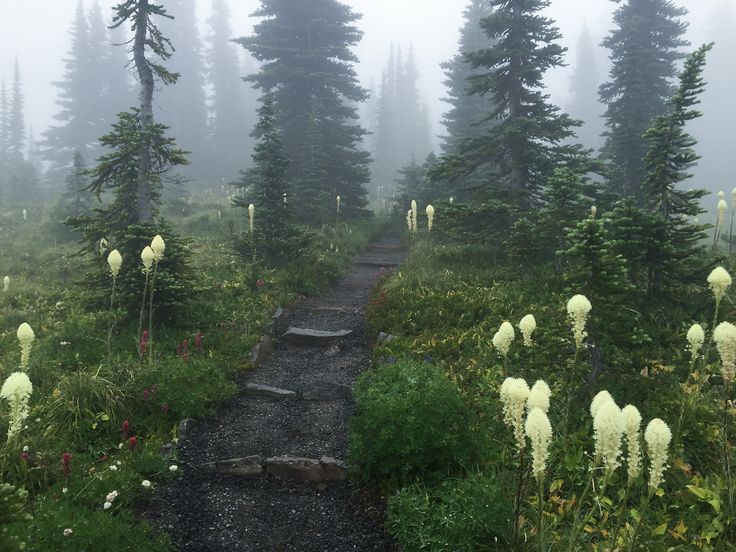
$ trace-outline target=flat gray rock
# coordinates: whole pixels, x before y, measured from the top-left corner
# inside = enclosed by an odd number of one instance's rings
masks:
[[[351,336],[354,332],[351,330],[328,331],[291,327],[289,327],[282,338],[285,341],[293,344],[317,347],[326,346],[338,340]]]
[[[296,396],[296,392],[259,384],[248,383],[245,387],[245,391],[247,394],[270,398],[277,399],[287,399]]]
[[[251,351],[250,362],[256,366],[261,366],[270,359],[273,353],[273,343],[271,337],[268,335],[263,335],[260,342],[255,345]]]
[[[266,473],[271,476],[287,480],[318,482],[340,481],[347,478],[347,473],[344,464],[332,458],[324,457],[319,460],[307,458],[288,456],[266,458],[265,465]]]
[[[238,477],[257,477],[265,474],[265,466],[261,456],[254,455],[249,457],[228,459],[204,464],[202,468],[208,471],[226,474]]]
[[[305,400],[320,401],[324,401],[343,400],[352,398],[352,390],[350,386],[323,380],[318,380],[307,385],[303,390],[302,395]]]

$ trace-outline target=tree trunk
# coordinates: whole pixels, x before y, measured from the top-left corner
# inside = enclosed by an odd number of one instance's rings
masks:
[[[133,46],[133,55],[141,86],[140,95],[140,123],[143,136],[147,136],[147,128],[153,121],[153,109],[152,105],[154,88],[154,77],[145,55],[146,37],[148,28],[149,0],[138,0],[138,4],[136,16],[136,31]],[[151,160],[150,145],[147,138],[141,141],[137,173],[136,196],[136,209],[138,222],[151,222],[153,217],[152,202],[152,194],[150,177],[151,173]]]

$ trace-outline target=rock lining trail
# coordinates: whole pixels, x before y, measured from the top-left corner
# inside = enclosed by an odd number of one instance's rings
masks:
[[[304,299],[289,312],[287,338],[277,340],[273,354],[264,364],[238,375],[239,394],[215,416],[194,422],[180,441],[177,458],[184,472],[159,492],[151,517],[157,526],[169,534],[179,550],[210,552],[238,551],[303,552],[393,551],[397,549],[384,530],[384,508],[382,498],[344,478],[348,423],[354,409],[350,390],[359,374],[370,367],[368,339],[364,310],[380,269],[392,269],[401,263],[405,255],[397,240],[386,240],[373,245],[357,257],[341,282],[318,297]],[[312,342],[304,329],[320,330]]]

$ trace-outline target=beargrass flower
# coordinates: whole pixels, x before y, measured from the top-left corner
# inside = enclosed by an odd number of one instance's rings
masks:
[[[642,459],[640,443],[640,430],[642,418],[638,409],[632,405],[627,405],[622,409],[622,413],[624,426],[624,433],[627,449],[627,470],[629,483],[636,479],[641,472],[642,464]]]
[[[709,275],[707,279],[710,288],[713,293],[717,303],[721,302],[732,282],[731,276],[729,274],[724,268],[719,266],[714,269]]]
[[[0,391],[0,396],[8,401],[10,408],[10,417],[7,440],[10,441],[23,427],[24,422],[28,415],[29,410],[28,403],[33,390],[33,386],[27,375],[23,372],[13,372],[5,381]]]
[[[249,232],[252,235],[254,231],[254,217],[255,209],[254,204],[250,203],[248,207]]]
[[[418,211],[417,202],[413,199],[411,203],[412,221],[412,232],[416,233],[417,231],[417,225]]]
[[[721,358],[721,370],[724,381],[729,384],[733,382],[736,371],[736,326],[728,322],[721,322],[715,329],[713,333],[713,338],[719,354]]]
[[[725,200],[726,194],[725,196],[725,192],[721,190],[717,194],[717,198],[720,200]]]
[[[35,337],[34,331],[29,324],[24,322],[17,328],[17,337],[19,341],[21,349],[21,368],[24,372],[29,364],[29,360],[32,347]]]
[[[426,212],[428,220],[428,231],[431,232],[433,224],[433,222],[435,211],[434,207],[431,204],[426,207]]]
[[[548,418],[545,412],[538,408],[533,408],[529,413],[525,425],[525,432],[531,443],[532,459],[532,471],[539,482],[543,479],[546,468],[546,463],[549,456],[549,447],[552,435],[552,429]]]
[[[453,205],[454,203],[454,197],[450,197],[449,200],[450,205]]]
[[[4,292],[8,292],[10,288],[10,280],[9,276],[6,275],[3,280],[3,290]]]
[[[592,207],[591,205],[591,218],[594,219],[596,218],[597,212],[597,208],[594,204]]]
[[[406,216],[407,224],[408,231],[411,233],[412,229],[412,213],[411,209],[409,209]]]
[[[340,211],[341,199],[340,195],[337,195],[336,197],[337,213],[341,212]]]
[[[515,333],[512,325],[508,321],[504,321],[499,329],[494,336],[492,342],[494,346],[505,359],[507,357],[512,343],[515,337]]]
[[[151,482],[148,480],[143,480],[141,484],[144,488],[150,488],[151,486]]]
[[[524,413],[526,404],[530,391],[526,381],[520,378],[507,378],[503,383],[500,391],[501,399],[503,404],[504,422],[513,429],[516,440],[518,450],[520,451],[524,448],[525,438],[522,420]]]
[[[671,431],[665,422],[660,419],[656,418],[649,422],[646,428],[644,435],[650,461],[649,478],[649,486],[650,492],[655,492],[661,484],[663,480],[663,474],[666,467],[668,452],[668,448],[672,438]]]
[[[551,394],[551,390],[546,382],[542,380],[537,380],[532,387],[529,394],[526,405],[528,413],[535,409],[541,410],[545,413],[549,412]]]
[[[572,297],[567,304],[567,312],[572,324],[572,328],[577,348],[580,349],[587,334],[585,329],[589,313],[592,308],[590,301],[584,296],[579,294]]]
[[[518,325],[523,337],[525,346],[528,347],[534,346],[533,345],[532,335],[536,328],[536,322],[535,318],[532,314],[528,314],[522,318]]]
[[[725,218],[725,214],[728,207],[727,203],[724,199],[720,199],[717,206],[717,226],[722,227]],[[725,198],[725,193],[723,197]]]
[[[605,469],[606,478],[613,474],[619,465],[618,459],[621,454],[621,450],[622,438],[625,430],[624,423],[624,419],[620,408],[612,401],[608,401],[601,405],[594,419],[593,425],[594,429],[595,451],[595,457],[597,462],[602,462]]]
[[[693,324],[687,333],[687,339],[689,343],[693,362],[696,360],[701,350],[705,340],[705,334],[703,328],[698,324]]]
[[[102,257],[107,250],[108,249],[109,243],[105,238],[101,238],[99,244],[99,252]]]
[[[615,402],[613,398],[608,391],[604,390],[596,394],[592,401],[590,407],[590,413],[592,418],[595,418],[602,405],[608,402]]]
[[[114,250],[110,252],[107,259],[109,266],[113,279],[116,279],[120,271],[122,264],[122,257],[118,250],[114,248]]]
[[[141,253],[141,259],[144,266],[144,269],[146,273],[150,272],[151,268],[152,268],[155,256],[153,251],[150,246],[146,246]]]
[[[156,235],[153,239],[150,246],[154,254],[154,261],[157,263],[163,259],[165,250],[165,242],[160,235]]]

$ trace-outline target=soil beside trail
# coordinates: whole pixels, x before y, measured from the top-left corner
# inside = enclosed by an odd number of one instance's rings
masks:
[[[241,478],[201,469],[204,463],[258,455],[264,458],[284,455],[320,459],[323,455],[345,461],[347,454],[347,427],[354,408],[352,399],[306,400],[301,395],[305,388],[319,381],[352,386],[360,373],[370,367],[368,339],[364,310],[377,275],[383,268],[390,270],[403,261],[404,255],[397,240],[386,240],[371,246],[354,259],[351,268],[340,282],[320,296],[304,300],[291,311],[288,326],[331,331],[352,330],[352,335],[323,348],[277,342],[271,359],[262,366],[241,374],[238,379],[241,392],[214,417],[197,421],[180,444],[177,457],[183,474],[158,493],[154,511],[149,514],[158,526],[170,535],[179,550],[216,552],[233,551],[307,552],[392,551],[397,549],[384,530],[383,500],[348,481],[331,482],[322,491],[318,485],[269,477]],[[246,389],[247,384],[260,384],[297,392],[294,397],[281,400],[251,395]]]

